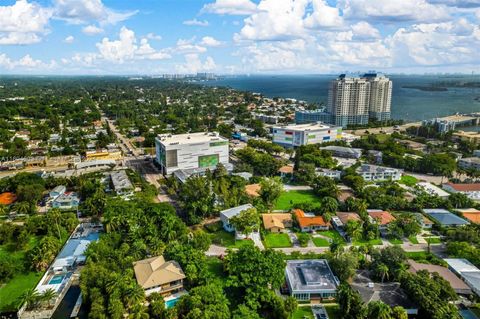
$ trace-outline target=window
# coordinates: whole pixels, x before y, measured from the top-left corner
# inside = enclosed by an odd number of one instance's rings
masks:
[[[167,168],[174,167],[178,166],[178,163],[177,150],[168,150],[166,153],[166,166]]]

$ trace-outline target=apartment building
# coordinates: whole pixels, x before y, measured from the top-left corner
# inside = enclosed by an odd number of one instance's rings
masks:
[[[332,126],[319,123],[313,123],[309,124],[304,124],[280,126],[273,127],[273,142],[281,145],[285,147],[295,147],[310,144],[315,144],[338,140],[342,138],[342,128],[338,126]]]

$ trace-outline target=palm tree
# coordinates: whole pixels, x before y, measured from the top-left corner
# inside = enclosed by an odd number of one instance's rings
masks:
[[[337,211],[338,207],[338,203],[336,199],[332,197],[327,197],[329,196],[322,198],[321,203],[321,209],[323,214],[333,214]]]
[[[15,210],[17,214],[28,214],[30,211],[30,205],[29,203],[25,201],[20,201],[22,202],[17,202],[14,206],[14,210]]]
[[[134,319],[147,319],[150,317],[147,311],[148,309],[143,304],[139,303],[136,303],[131,309],[129,316],[129,318]]]
[[[135,283],[126,289],[124,296],[125,303],[127,304],[128,308],[132,308],[133,306],[142,302],[145,300],[145,296],[143,288],[138,285],[138,284]]]
[[[50,309],[52,300],[57,297],[57,294],[54,289],[50,288],[46,290],[45,290],[41,296],[41,299],[44,303],[45,301]]]
[[[385,278],[389,279],[389,270],[388,266],[382,263],[379,263],[375,268],[375,270],[377,274],[381,279],[382,284],[383,283]]]
[[[373,301],[368,304],[367,308],[368,318],[385,319],[391,319],[392,310],[391,310],[390,306],[389,306],[384,303],[380,301]]]
[[[26,304],[27,308],[28,309],[32,309],[39,305],[38,304],[40,297],[40,295],[36,289],[33,288],[26,291],[22,294],[20,298],[21,304]]]
[[[6,206],[2,204],[0,204],[0,216],[6,215],[7,211],[8,211]]]

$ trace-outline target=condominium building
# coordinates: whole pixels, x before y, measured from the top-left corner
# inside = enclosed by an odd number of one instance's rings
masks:
[[[282,126],[277,126],[273,128],[273,142],[286,147],[295,147],[310,144],[315,144],[338,140],[342,138],[342,128],[338,126],[333,126],[317,123],[313,123],[309,124],[290,125]]]
[[[169,175],[178,170],[199,170],[214,169],[220,163],[227,166],[229,163],[229,144],[228,140],[222,137],[217,133],[192,133],[188,134],[171,135],[167,134],[158,136],[155,141],[156,145],[156,161],[160,166],[164,175]]]
[[[358,167],[356,171],[359,175],[363,177],[365,181],[383,181],[388,180],[397,181],[401,179],[402,174],[403,170],[388,167],[373,165],[366,164],[362,164],[362,165]]]

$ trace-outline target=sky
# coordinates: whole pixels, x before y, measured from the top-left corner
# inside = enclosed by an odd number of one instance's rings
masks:
[[[218,74],[320,74],[374,70],[390,73],[480,73],[480,0],[59,0],[0,0],[0,74],[32,74],[85,75],[122,74],[155,75],[169,73],[182,73],[212,72]]]

